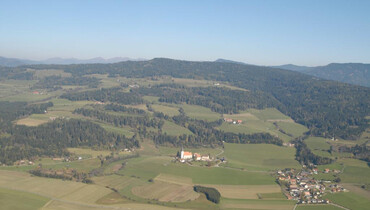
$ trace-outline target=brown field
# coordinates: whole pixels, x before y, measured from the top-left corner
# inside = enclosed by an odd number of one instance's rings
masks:
[[[0,170],[0,185],[4,188],[12,189],[27,192],[33,193],[50,198],[64,200],[72,202],[87,203],[95,203],[99,199],[104,196],[112,192],[112,191],[104,187],[96,185],[89,185],[77,182],[69,181],[64,181],[57,179],[44,178],[38,177],[34,177],[29,174],[21,172]]]
[[[72,202],[66,202],[57,200],[53,200],[47,204],[41,209],[44,210],[82,210],[101,209],[105,209],[126,210],[130,209],[141,210],[149,210],[147,209],[154,210],[173,210],[177,208],[173,208],[156,205],[144,204],[133,203],[121,204],[106,205],[90,204],[83,204]]]
[[[45,120],[39,119],[23,118],[25,119],[21,119],[16,122],[17,125],[35,126],[36,126],[40,125],[49,121]]]
[[[198,198],[199,194],[194,191],[192,186],[190,185],[182,185],[165,182],[155,180],[154,183],[143,186],[134,187],[132,190],[132,193],[138,196],[143,197],[149,199],[158,199],[159,201],[168,202],[184,202],[190,200],[194,200]]]
[[[160,174],[153,180],[159,181],[171,183],[175,184],[186,185],[193,185],[192,180],[192,179],[188,177],[184,177],[178,176],[167,174]]]
[[[137,179],[129,177],[123,176],[113,175],[109,175],[111,176],[94,177],[93,180],[96,184],[103,186],[107,186],[112,187],[118,190],[121,189],[122,189],[128,186],[132,183],[133,183],[138,180]]]
[[[222,197],[228,198],[239,199],[259,199],[257,194],[270,193],[280,193],[281,191],[280,187],[277,185],[206,185],[206,186],[215,188],[220,192]]]
[[[240,204],[237,203],[233,204],[225,204],[221,205],[225,208],[236,209],[256,209],[254,210],[260,209],[265,210],[269,209],[274,210],[286,210],[293,209],[293,206],[291,205],[282,205],[264,204],[265,205],[259,204]]]

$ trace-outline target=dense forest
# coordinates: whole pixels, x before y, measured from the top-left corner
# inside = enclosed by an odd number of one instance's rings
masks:
[[[194,187],[194,191],[205,194],[207,199],[208,200],[215,203],[219,203],[220,201],[221,195],[217,189],[209,187],[206,187],[197,185],[195,186]]]
[[[99,79],[98,79],[94,77],[70,77],[52,76],[48,76],[38,81],[32,88],[35,89],[51,89],[55,90],[56,89],[60,89],[62,85],[72,85],[83,86],[87,86],[91,88],[95,88],[97,87],[99,83]]]
[[[106,101],[114,102],[122,104],[140,104],[144,102],[144,101],[139,94],[123,92],[120,88],[113,88],[107,89],[103,88],[99,90],[84,91],[84,92],[67,93],[62,95],[61,98],[65,98],[72,101],[87,100],[95,101],[108,102]]]
[[[134,139],[108,132],[98,125],[94,123],[86,121],[73,119],[65,120],[58,119],[52,122],[35,127],[17,126],[12,127],[7,131],[11,136],[0,138],[0,162],[7,164],[10,164],[16,160],[27,159],[32,159],[35,157],[42,156],[57,157],[69,155],[68,151],[65,149],[68,147],[73,147],[86,146],[97,149],[111,149],[139,147],[139,142]]]
[[[182,103],[193,104],[207,107],[216,112],[232,114],[250,108],[264,109],[270,107],[279,107],[279,102],[270,97],[266,96],[262,91],[252,91],[232,90],[227,88],[215,87],[205,87],[207,88],[197,87],[189,88],[183,85],[169,84],[161,84],[148,88],[142,87],[133,91],[145,95],[158,96],[160,102],[173,103]]]
[[[369,88],[350,85],[332,81],[328,81],[296,72],[289,71],[258,66],[229,63],[211,62],[192,62],[159,58],[154,60],[134,62],[130,61],[112,64],[90,64],[68,65],[31,65],[26,67],[37,69],[61,69],[76,76],[80,76],[92,74],[108,74],[112,77],[116,75],[128,77],[150,77],[166,75],[179,78],[187,78],[213,80],[228,83],[232,85],[252,91],[260,91],[270,99],[263,104],[267,107],[270,102],[278,101],[279,103],[270,104],[275,107],[292,118],[297,122],[309,127],[310,131],[312,135],[329,137],[333,135],[346,139],[356,139],[369,125],[365,117],[370,115]]]

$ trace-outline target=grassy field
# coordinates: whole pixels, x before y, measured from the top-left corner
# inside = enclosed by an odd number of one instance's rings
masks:
[[[143,99],[152,103],[158,102],[160,97],[152,96],[143,96]]]
[[[259,194],[265,195],[267,197],[261,196],[264,199],[285,199],[285,198],[281,192],[280,186],[276,184],[273,185],[242,185],[238,186],[232,185],[206,185],[206,186],[215,188],[220,192],[222,197],[226,198],[241,199],[259,199]]]
[[[132,128],[126,127],[116,127],[112,125],[100,122],[95,122],[98,124],[103,127],[106,131],[118,134],[124,135],[129,138],[133,136],[134,134],[134,132],[130,129]]]
[[[287,167],[298,168],[300,167],[299,163],[295,159],[295,149],[287,147],[280,147],[275,145],[261,144],[235,144],[225,143],[225,153],[221,155],[226,157],[228,162],[226,165],[227,166],[239,168],[244,168],[247,170],[264,170],[264,171]]]
[[[153,104],[152,107],[156,112],[161,112],[169,116],[174,116],[179,114],[178,107],[162,105],[160,104]]]
[[[184,110],[187,116],[189,116],[190,118],[199,119],[197,120],[215,121],[219,119],[221,119],[221,114],[211,111],[210,109],[205,107],[194,105],[183,104],[179,106],[184,109]]]
[[[326,142],[329,140],[321,137],[309,137],[309,138],[305,140],[305,142],[310,149],[313,150],[328,150],[330,149],[330,145]]]
[[[234,120],[243,120],[242,124],[234,124],[225,122],[218,128],[226,132],[240,133],[244,133],[249,134],[256,133],[267,132],[282,139],[283,141],[288,142],[294,138],[303,135],[308,129],[301,125],[296,123],[291,119],[287,116],[275,109],[265,109],[263,110],[249,109],[245,111],[238,114],[234,114],[230,115],[226,114],[222,115],[226,118],[230,118]],[[280,129],[284,131],[285,133],[281,132]]]
[[[100,186],[96,185],[89,185],[81,183],[69,181],[64,181],[57,179],[39,178],[41,177],[33,177],[26,173],[20,172],[8,171],[0,170],[0,185],[5,188],[38,194],[46,197],[57,198],[72,201],[84,203],[95,203],[97,200],[111,192],[110,190]]]
[[[180,126],[174,123],[169,121],[165,121],[165,122],[162,129],[163,133],[167,133],[168,135],[177,136],[184,135],[182,134],[191,135],[192,133],[192,132],[186,128]]]
[[[214,184],[237,185],[270,185],[275,183],[273,177],[266,173],[254,172],[248,172],[235,169],[231,169],[220,167],[210,167],[189,166],[185,164],[175,163],[172,162],[173,158],[163,156],[157,157],[146,157],[142,156],[142,157],[129,160],[124,170],[118,172],[128,176],[136,176],[143,180],[147,180],[152,179],[162,173],[178,176],[183,176],[191,178],[193,183],[198,184]]]
[[[340,176],[342,182],[347,183],[361,183],[365,184],[366,183],[370,183],[370,169],[366,162],[364,161],[353,159],[342,159],[338,162],[343,163],[344,167],[343,172]]]
[[[342,192],[344,193],[327,194],[324,198],[328,199],[333,202],[340,205],[350,209],[362,210],[366,210],[369,209],[370,204],[370,200],[363,197],[352,192]]]
[[[1,80],[0,83],[0,100],[6,100],[8,96],[9,97],[11,96],[30,92],[30,87],[36,83],[38,81],[32,80],[34,81],[20,80]]]
[[[197,199],[200,195],[193,190],[193,186],[189,185],[184,185],[171,183],[155,180],[154,183],[149,184],[147,185],[134,187],[132,190],[133,193],[138,196],[149,199],[156,199],[160,201],[167,202],[183,202]]]
[[[0,208],[3,210],[35,210],[40,209],[51,199],[34,194],[26,192],[0,188]]]
[[[310,204],[304,205],[306,204],[302,204],[297,206],[296,210],[339,210],[343,209],[332,205],[326,204],[314,204],[308,205]]]
[[[30,126],[36,126],[51,121],[51,119],[56,118],[62,117],[77,118],[82,118],[82,116],[76,115],[72,113],[75,109],[80,108],[86,105],[94,103],[90,101],[71,101],[64,99],[60,99],[56,98],[49,101],[53,103],[53,107],[48,108],[47,113],[43,114],[33,114],[25,118],[19,120],[15,123]]]
[[[63,70],[48,69],[46,70],[37,70],[29,69],[26,71],[34,72],[34,76],[38,79],[41,79],[50,76],[55,76],[68,77],[72,76],[71,73],[64,72]]]
[[[281,129],[287,133],[288,133],[294,136],[294,137],[298,137],[304,135],[302,134],[308,131],[308,128],[300,124],[292,122],[288,122],[280,121],[281,122],[276,122],[280,129]]]
[[[221,209],[253,209],[274,210],[291,210],[293,209],[296,202],[295,201],[287,200],[273,200],[253,199],[233,199],[223,198],[221,201]]]
[[[111,151],[105,150],[101,150],[99,151],[86,148],[68,148],[68,151],[75,154],[79,156],[84,156],[92,158],[95,158],[101,155],[104,156],[110,155],[111,153]]]
[[[283,120],[288,121],[288,122],[292,120],[287,116],[283,114],[274,108],[268,108],[263,110],[251,109],[247,110],[252,114],[256,116],[258,118],[262,120],[268,120],[273,121],[271,120],[281,121],[285,121]]]

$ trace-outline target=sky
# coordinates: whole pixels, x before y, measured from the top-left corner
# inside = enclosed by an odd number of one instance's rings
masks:
[[[38,1],[0,0],[0,56],[16,58],[39,60],[55,57],[86,59],[96,57],[110,58],[115,57],[146,58],[164,57],[183,60],[204,61],[211,61],[222,58],[260,65],[278,65],[292,63],[298,65],[317,66],[335,62],[339,63],[354,62],[370,63],[370,1],[314,0],[285,1],[271,0],[242,1],[230,0],[221,1],[217,0],[148,0],[116,1],[110,0],[92,1],[82,0]]]

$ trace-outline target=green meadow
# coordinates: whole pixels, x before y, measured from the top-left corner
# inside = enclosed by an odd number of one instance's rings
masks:
[[[192,133],[191,131],[184,127],[182,127],[174,123],[169,121],[165,121],[165,122],[162,129],[163,133],[165,133],[169,135],[178,136],[185,134],[187,135],[191,135]]]
[[[145,180],[152,179],[162,173],[192,178],[193,183],[198,184],[216,184],[239,185],[263,185],[274,184],[274,179],[268,173],[252,172],[243,171],[236,169],[231,169],[220,167],[207,167],[191,166],[184,164],[172,162],[173,158],[169,157],[146,157],[142,156],[142,157],[129,160],[124,170],[119,172],[127,176],[135,176]]]
[[[277,136],[283,140],[284,142],[288,142],[295,138],[303,135],[308,129],[302,125],[296,123],[291,119],[287,116],[275,109],[269,109],[259,110],[253,109],[249,109],[245,111],[238,114],[224,114],[223,117],[226,118],[230,118],[234,120],[240,120],[244,121],[240,124],[234,124],[225,122],[217,128],[226,132],[240,133],[244,133],[248,134],[266,132],[272,135]]]
[[[366,198],[352,192],[343,192],[339,193],[333,193],[335,194],[328,193],[324,198],[328,199],[333,202],[340,205],[350,209],[361,210],[365,210],[369,209],[370,204],[370,200]]]
[[[299,163],[295,159],[295,149],[288,147],[280,147],[275,145],[263,144],[238,144],[224,143],[225,149],[225,153],[220,156],[226,156],[227,160],[226,166],[238,168],[242,168],[247,170],[257,170],[266,171],[275,169],[291,167],[292,168],[298,168],[300,167]]]
[[[34,194],[26,192],[8,189],[2,188],[0,188],[0,208],[3,210],[35,210],[40,209],[51,199],[44,197]]]

